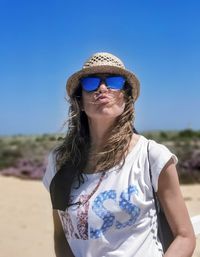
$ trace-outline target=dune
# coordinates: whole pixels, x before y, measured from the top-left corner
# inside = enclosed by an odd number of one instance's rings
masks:
[[[21,257],[33,257],[37,256],[48,257],[55,257],[53,246],[53,226],[50,199],[48,193],[40,181],[22,180],[17,178],[0,176],[0,210],[1,208],[0,217],[1,226],[0,233],[0,242],[1,256],[6,257],[14,256]],[[181,186],[181,188],[190,216],[200,214],[200,184],[195,185],[187,185]],[[193,257],[200,256],[200,236],[197,240],[197,245]]]

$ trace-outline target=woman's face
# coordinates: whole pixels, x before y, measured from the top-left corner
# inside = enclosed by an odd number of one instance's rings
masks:
[[[115,90],[107,88],[106,84],[102,81],[97,91],[91,92],[89,93],[83,90],[82,91],[82,109],[90,119],[102,119],[102,123],[104,119],[111,119],[115,120],[117,117],[123,113],[125,106],[124,93],[120,90]]]

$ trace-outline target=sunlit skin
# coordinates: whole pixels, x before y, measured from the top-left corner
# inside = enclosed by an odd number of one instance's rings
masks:
[[[88,118],[89,125],[92,145],[95,144],[95,148],[98,148],[106,137],[106,133],[113,124],[118,116],[120,116],[123,112],[125,107],[124,92],[110,89],[106,88],[108,87],[102,82],[97,91],[89,93],[82,90],[82,109],[86,114]]]
[[[104,81],[102,79],[101,83],[96,91],[92,92],[87,92],[83,90],[82,91],[82,105],[83,109],[87,115],[89,119],[102,119],[102,115],[107,119],[113,119],[113,120],[122,113],[123,113],[125,106],[124,95],[122,91],[120,90],[108,89]],[[110,75],[108,74],[96,74],[96,76],[99,76],[104,78]]]
[[[97,91],[90,93],[88,93],[83,90],[82,93],[82,107],[86,114],[87,114],[88,118],[96,120],[97,119],[103,119],[101,118],[115,120],[115,118],[122,114],[124,110],[125,106],[124,95],[122,91],[112,90],[113,89],[108,89],[104,83],[101,83],[101,84]]]

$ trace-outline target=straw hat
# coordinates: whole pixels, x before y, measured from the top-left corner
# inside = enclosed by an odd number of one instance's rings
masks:
[[[122,61],[117,57],[109,53],[103,52],[99,52],[101,53],[96,53],[89,58],[84,64],[81,70],[75,73],[68,78],[66,86],[67,92],[70,98],[71,97],[72,97],[75,90],[78,87],[80,78],[81,78],[88,75],[99,73],[107,73],[120,75],[124,76],[127,80],[128,84],[132,87],[132,96],[134,101],[138,98],[139,94],[140,86],[139,82],[135,75],[131,72],[125,69],[125,67]]]

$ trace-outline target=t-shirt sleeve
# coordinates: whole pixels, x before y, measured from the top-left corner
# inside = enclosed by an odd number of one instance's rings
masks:
[[[157,192],[158,188],[158,179],[161,172],[164,167],[168,161],[172,158],[175,165],[177,164],[178,160],[177,156],[170,151],[167,147],[152,140],[150,140],[149,147],[149,159],[151,167],[152,177],[152,181],[155,192]]]
[[[52,150],[49,154],[48,159],[47,165],[45,171],[45,173],[43,177],[43,181],[42,179],[44,185],[49,192],[49,190],[50,184],[52,180],[56,173],[56,168],[55,155]]]

